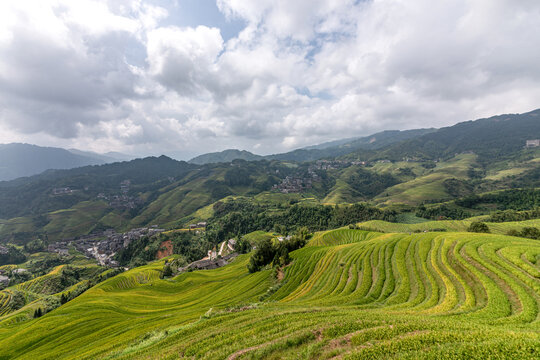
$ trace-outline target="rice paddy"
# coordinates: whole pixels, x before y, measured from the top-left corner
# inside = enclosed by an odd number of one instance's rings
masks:
[[[540,357],[540,241],[495,234],[476,234],[459,232],[383,233],[349,229],[339,229],[317,234],[306,247],[291,253],[292,263],[284,269],[283,280],[276,280],[271,269],[251,274],[245,269],[250,255],[242,255],[231,264],[219,269],[184,273],[172,279],[159,279],[163,261],[126,272],[104,282],[41,318],[7,326],[0,326],[0,359],[166,359],[189,358],[218,359],[331,359],[456,359],[535,359]]]

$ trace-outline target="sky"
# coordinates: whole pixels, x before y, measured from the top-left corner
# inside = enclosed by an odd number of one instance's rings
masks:
[[[540,107],[540,1],[534,0],[214,0],[1,0],[0,5],[0,143],[20,142],[100,152],[116,151],[137,155],[166,155],[185,160],[202,153],[235,148],[262,154],[278,153],[331,140],[368,135],[382,130],[448,126],[458,122],[505,113],[523,113]]]

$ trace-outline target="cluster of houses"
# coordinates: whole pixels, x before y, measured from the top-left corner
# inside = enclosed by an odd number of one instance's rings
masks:
[[[287,176],[282,182],[273,186],[271,190],[278,191],[284,193],[298,193],[304,190],[312,188],[313,179],[308,177],[303,177]]]
[[[209,270],[218,268],[227,265],[233,259],[238,256],[238,253],[232,253],[222,257],[209,259],[205,257],[206,258],[191,263],[187,266],[178,268],[178,271],[181,272],[197,270]]]
[[[0,246],[0,255],[7,255],[9,253],[9,249],[8,248],[1,245]]]
[[[70,188],[71,187],[61,187],[59,188],[53,188],[52,192],[54,196],[55,195],[60,195],[71,194],[75,192],[75,190]]]
[[[310,169],[325,170],[329,170],[343,168],[348,167],[352,165],[366,165],[366,161],[357,161],[337,160],[318,160],[314,165],[310,166]]]
[[[125,180],[120,183],[120,189],[123,194],[127,194],[129,192],[131,183],[131,180],[127,179],[129,180]]]
[[[1,290],[9,286],[10,282],[9,274],[7,270],[0,269],[0,290]],[[30,272],[26,269],[19,268],[11,271],[11,276],[16,276]]]
[[[0,290],[1,290],[9,286],[9,284],[10,280],[8,276],[2,275],[0,273]]]
[[[525,147],[527,148],[540,147],[540,139],[535,139],[533,140],[526,140],[526,144]]]
[[[114,255],[120,250],[128,246],[134,240],[147,236],[151,236],[164,231],[164,229],[157,228],[157,224],[153,226],[133,229],[124,233],[117,233],[111,229],[105,231],[101,234],[92,234],[80,237],[76,239],[67,239],[63,241],[54,243],[48,246],[48,252],[55,253],[62,255],[69,255],[69,247],[72,246],[79,251],[89,257],[95,258],[101,266],[118,267],[118,263],[114,259]]]
[[[109,206],[119,209],[133,209],[135,208],[142,203],[142,199],[129,196],[124,194],[122,195],[113,195],[109,200]]]
[[[109,196],[104,193],[99,193],[96,198],[108,201],[110,207],[118,209],[133,209],[142,204],[143,200],[137,197],[129,196],[128,193],[130,189],[131,184],[131,180],[125,180],[120,183],[120,194],[111,195]]]
[[[206,222],[199,222],[195,224],[189,224],[188,227],[190,229],[202,229],[206,228],[207,224]]]

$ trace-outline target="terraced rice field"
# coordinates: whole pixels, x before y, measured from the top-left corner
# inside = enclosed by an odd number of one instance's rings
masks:
[[[378,231],[387,232],[397,232],[408,233],[416,231],[429,231],[435,229],[443,229],[450,232],[465,232],[473,220],[453,220],[431,221],[414,224],[392,223],[380,220],[373,220],[358,224],[361,226]],[[519,231],[525,227],[540,227],[540,219],[531,220],[499,223],[486,223],[493,234],[505,234],[512,230],[517,230]]]
[[[108,280],[56,310],[40,318],[0,329],[0,358],[155,359],[199,358],[212,359],[257,359],[261,358],[322,359],[433,359],[536,359],[540,357],[540,242],[502,235],[458,233],[387,234],[357,230],[341,229],[316,235],[306,247],[291,254],[293,261],[285,270],[285,277],[277,286],[270,269],[250,275],[246,269],[248,255],[241,256],[229,266],[215,270],[186,273],[171,280],[159,280],[160,263],[132,270]]]
[[[9,290],[2,290],[4,291],[0,291],[0,317],[8,313],[11,309],[9,305],[10,304],[11,296],[11,291]]]

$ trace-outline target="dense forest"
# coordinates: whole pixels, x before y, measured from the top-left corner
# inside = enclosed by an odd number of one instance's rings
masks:
[[[491,212],[495,209],[499,210],[492,214],[490,218],[492,222],[515,221],[526,220],[540,217],[537,209],[540,205],[540,190],[536,189],[513,189],[502,191],[478,195],[471,195],[459,198],[452,202],[432,205],[421,205],[417,207],[415,215],[422,218],[437,220],[448,219],[461,220],[473,216],[473,210],[483,210]]]
[[[376,219],[390,221],[395,221],[397,213],[393,210],[384,210],[365,204],[359,203],[351,205],[333,206],[305,206],[296,204],[281,211],[271,211],[266,207],[243,201],[237,201],[219,202],[214,205],[214,217],[210,220],[206,236],[210,242],[217,243],[227,238],[245,234],[257,230],[275,231],[282,234],[290,233],[301,227],[306,227],[311,231],[317,231],[339,227],[358,222]]]

